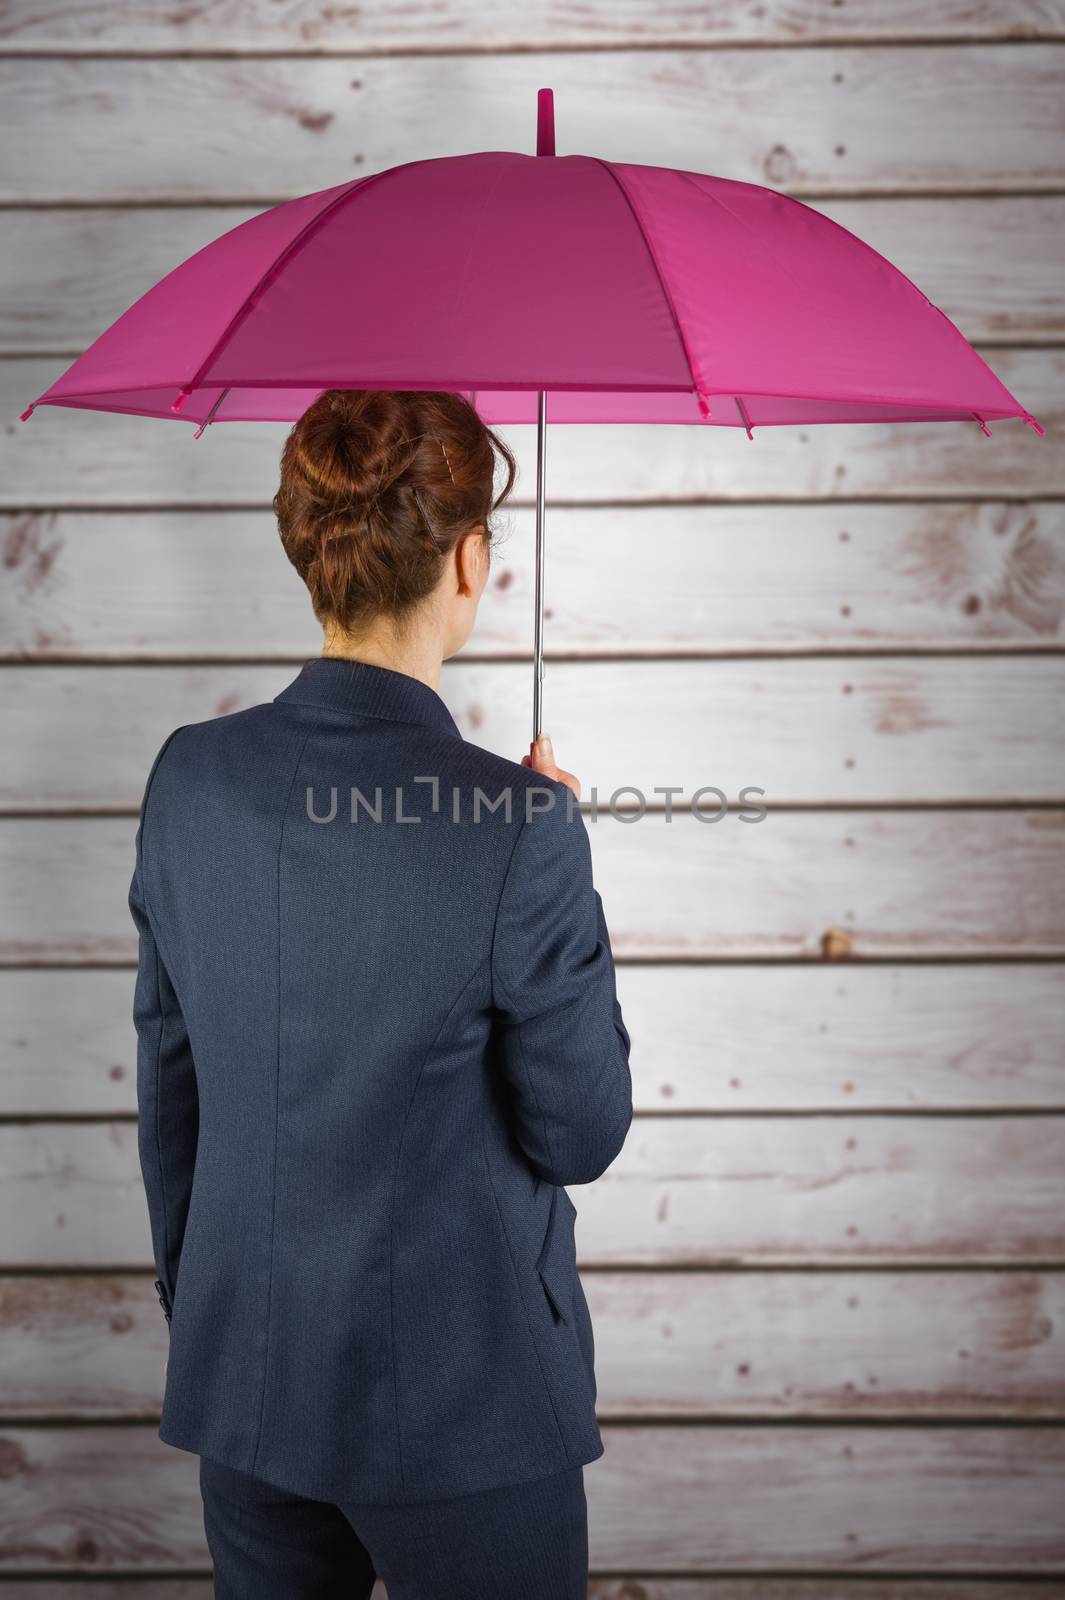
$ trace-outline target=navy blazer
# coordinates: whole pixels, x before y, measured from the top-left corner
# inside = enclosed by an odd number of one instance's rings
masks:
[[[370,664],[315,658],[273,702],[174,730],[154,761],[141,807],[130,907],[140,935],[134,1014],[138,1038],[139,1149],[161,1300],[170,1326],[169,1368],[158,1437],[319,1500],[390,1503],[447,1497],[535,1478],[600,1456],[592,1325],[575,1264],[574,1206],[563,1185],[592,1182],[618,1155],[632,1118],[628,1043],[585,823],[565,786],[463,740],[441,697],[418,679]]]

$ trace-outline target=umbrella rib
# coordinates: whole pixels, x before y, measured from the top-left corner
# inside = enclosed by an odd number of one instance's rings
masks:
[[[423,160],[403,164],[399,167],[388,168],[358,180],[344,189],[310,218],[274,259],[242,301],[223,331],[195,372],[189,384],[183,385],[171,409],[178,411],[199,385],[210,367],[225,348],[239,327],[258,303],[263,294],[281,271],[336,211],[382,178],[411,166],[425,164]]]
[[[649,255],[665,301],[673,322],[688,366],[693,388],[698,396],[700,411],[704,417],[709,417],[709,407],[702,382],[696,374],[694,359],[662,267],[641,215],[627,187],[610,162],[602,158],[591,157],[608,173],[618,187],[632,214]]]

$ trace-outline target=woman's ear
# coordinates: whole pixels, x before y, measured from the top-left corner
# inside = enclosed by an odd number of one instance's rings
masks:
[[[479,524],[461,538],[455,548],[457,586],[460,594],[477,594],[482,589],[487,578],[489,558],[489,542],[484,524]]]

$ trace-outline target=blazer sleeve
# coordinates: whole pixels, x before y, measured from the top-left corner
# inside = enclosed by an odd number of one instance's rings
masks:
[[[588,1183],[602,1174],[620,1152],[632,1118],[629,1039],[617,997],[614,967],[602,902],[593,885],[590,843],[582,815],[560,796],[569,792],[552,784],[557,803],[549,810],[537,811],[523,820],[498,905],[492,955],[493,1001],[498,1023],[502,1069],[509,1087],[518,1140],[535,1173],[558,1185]]]
[[[148,902],[144,866],[145,823],[153,776],[167,746],[163,745],[149,775],[136,836],[134,869],[128,904],[138,933],[138,961],[133,1002],[133,1018],[137,1039],[138,1150],[148,1210],[154,1260],[158,1276],[154,1285],[169,1326],[191,1193],[199,1124],[199,1107],[194,1063],[189,1037],[174,986],[161,953]]]

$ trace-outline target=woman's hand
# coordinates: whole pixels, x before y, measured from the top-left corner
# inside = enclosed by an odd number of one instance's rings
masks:
[[[549,736],[542,733],[530,748],[530,754],[523,757],[521,764],[552,778],[566,785],[579,801],[581,793],[580,783],[574,774],[558,767],[555,763],[552,744]]]

